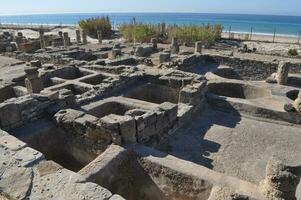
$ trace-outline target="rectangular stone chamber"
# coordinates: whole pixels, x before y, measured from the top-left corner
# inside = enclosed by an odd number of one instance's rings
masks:
[[[67,67],[60,68],[52,71],[48,73],[48,76],[53,77],[55,77],[67,80],[72,80],[76,79],[89,75],[93,74],[93,72],[76,67],[71,66],[67,66]]]
[[[86,83],[92,85],[98,85],[102,83],[105,79],[109,78],[109,77],[102,74],[98,74],[98,75],[93,76],[81,79],[80,82]]]
[[[200,179],[173,170],[150,160],[151,159],[141,157],[133,151],[124,149],[118,146],[112,145],[102,154],[84,168],[77,173],[81,174],[88,181],[96,183],[107,188],[114,193],[118,194],[126,199],[133,200],[171,200],[204,200],[209,198],[213,185],[210,183]]]
[[[165,85],[161,85],[156,83],[145,83],[143,84],[138,86],[124,93],[124,96],[130,98],[137,99],[148,102],[159,104],[166,102],[169,102],[177,104],[179,99],[179,95],[180,89],[176,88],[173,88]]]
[[[25,95],[26,95],[26,88],[19,86],[14,86],[16,87],[10,86],[4,86],[0,88],[0,103],[2,103],[7,100],[15,97],[19,97]]]
[[[30,147],[44,154],[46,160],[51,160],[59,164],[65,168],[70,170],[76,172],[83,168],[86,165],[96,158],[98,154],[90,152],[85,149],[86,145],[82,143],[86,142],[78,137],[61,128],[52,122],[48,121],[40,121],[42,122],[30,124],[20,128],[10,131],[14,136],[26,143]]]
[[[90,90],[90,88],[80,85],[76,84],[69,83],[71,84],[66,84],[56,87],[49,89],[52,91],[57,91],[62,89],[66,89],[71,91],[74,95],[80,95]]]

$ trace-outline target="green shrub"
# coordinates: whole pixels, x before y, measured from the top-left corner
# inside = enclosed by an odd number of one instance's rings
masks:
[[[106,17],[99,17],[86,19],[79,22],[79,25],[83,31],[86,31],[89,36],[95,38],[97,38],[97,32],[100,31],[102,32],[102,36],[105,37],[110,37],[112,33],[112,28],[110,20],[108,16]]]
[[[121,25],[120,30],[122,35],[127,41],[132,42],[134,41],[139,42],[148,42],[153,37],[157,37],[159,40],[164,41],[169,40],[173,37],[177,38],[178,42],[193,45],[197,41],[202,41],[205,46],[209,46],[213,45],[216,41],[220,39],[223,28],[221,25],[205,25],[201,26],[193,25],[180,25],[182,26],[174,25],[169,25],[168,27],[165,23],[155,25],[151,24],[136,23],[136,20],[134,20],[129,24],[125,24]]]
[[[295,49],[289,49],[288,54],[290,56],[297,56],[298,55],[298,51]]]
[[[212,46],[215,42],[221,38],[221,35],[223,27],[220,25],[205,25],[201,26],[193,25],[184,25],[182,26],[174,26],[170,28],[170,30],[169,37],[173,37],[177,38],[178,42],[187,44],[192,45],[197,41],[202,41],[204,45],[208,47]]]
[[[120,27],[120,31],[122,35],[127,41],[132,42],[149,42],[152,37],[156,37],[157,35],[157,31],[156,31],[154,26],[140,23],[142,24],[124,24]]]

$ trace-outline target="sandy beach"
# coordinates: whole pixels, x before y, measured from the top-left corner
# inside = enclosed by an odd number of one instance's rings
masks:
[[[276,34],[274,39],[273,35],[263,34],[252,34],[252,37],[250,34],[244,33],[233,33],[229,34],[229,32],[223,32],[222,34],[222,38],[229,39],[235,39],[242,40],[253,41],[270,42],[281,43],[285,43],[298,44],[298,42],[301,42],[297,36],[290,36],[278,35]]]

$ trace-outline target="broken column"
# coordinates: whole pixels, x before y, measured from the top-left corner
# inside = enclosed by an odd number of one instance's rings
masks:
[[[278,66],[277,77],[276,75],[277,83],[280,85],[286,85],[287,83],[289,70],[289,66],[288,63],[281,61]]]
[[[300,179],[296,173],[295,175],[294,168],[296,167],[290,167],[285,165],[282,161],[277,158],[273,157],[268,163],[266,169],[266,176],[264,181],[262,181],[261,186],[262,191],[268,200],[269,199],[280,199],[278,200],[284,199],[289,199],[293,200],[296,199],[295,195],[297,187],[299,183]]]
[[[293,106],[298,113],[301,113],[301,91],[299,91],[298,95],[293,104]]]
[[[195,43],[195,53],[200,53],[201,55],[202,51],[202,43],[203,42],[199,41]]]
[[[40,30],[39,34],[40,32],[40,46],[41,48],[45,48],[45,41],[44,34],[44,30]]]
[[[80,30],[76,30],[76,40],[79,45],[81,43],[81,39]]]
[[[59,37],[63,38],[63,32],[61,31],[58,32]]]
[[[65,47],[70,46],[70,39],[68,33],[69,32],[65,32],[63,33],[64,45]]]
[[[158,41],[157,38],[151,38],[151,42],[154,49],[158,49],[157,48]]]
[[[171,46],[170,49],[172,54],[178,54],[180,49],[176,38],[172,38]]]
[[[170,60],[170,56],[171,56],[169,52],[164,52],[160,53],[159,57],[159,61],[160,63],[169,62]]]
[[[39,76],[38,68],[34,67],[29,67],[25,69],[26,76],[25,83],[27,90],[29,94],[38,93],[40,93],[44,88],[43,83],[40,77]]]
[[[117,58],[117,57],[122,55],[121,49],[117,48],[113,48],[112,51],[111,55],[113,59]]]
[[[83,43],[84,45],[88,43],[87,40],[87,33],[84,29],[82,32],[82,37]]]
[[[98,43],[101,44],[102,44],[102,32],[100,31],[97,32],[98,39]]]
[[[16,37],[15,38],[15,43],[16,41],[18,48],[22,42],[23,38],[23,33],[22,32],[18,32]]]

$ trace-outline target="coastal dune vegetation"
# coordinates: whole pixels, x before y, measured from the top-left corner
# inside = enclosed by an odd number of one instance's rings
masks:
[[[193,45],[197,41],[201,41],[207,47],[213,46],[212,45],[221,38],[223,28],[220,24],[214,25],[207,24],[199,25],[168,25],[164,23],[154,24],[138,23],[134,17],[130,23],[125,23],[119,26],[119,30],[122,36],[126,41],[131,42],[150,42],[151,38],[157,38],[161,43],[170,42],[172,38],[176,38],[179,43],[189,46]],[[101,31],[104,37],[110,37],[112,33],[112,25],[110,20],[108,16],[104,17],[99,17],[86,19],[79,22],[79,26],[80,26],[82,30],[86,31],[89,36],[96,38],[98,33],[96,32]]]
[[[85,19],[80,21],[79,24],[80,28],[84,31],[91,37],[93,38],[97,38],[97,32],[100,31],[102,32],[102,36],[105,37],[110,37],[112,33],[112,27],[111,22],[108,16],[104,17],[98,17]]]
[[[136,20],[132,20],[132,22],[127,24],[122,24],[119,29],[122,35],[127,41],[132,42],[149,42],[151,38],[158,38],[162,42],[170,42],[172,37],[177,38],[177,42],[188,45],[193,45],[197,41],[202,41],[205,46],[209,47],[213,45],[217,41],[221,38],[223,27],[220,25],[208,25],[210,24],[204,25],[167,25],[164,23],[155,24],[137,23]]]

